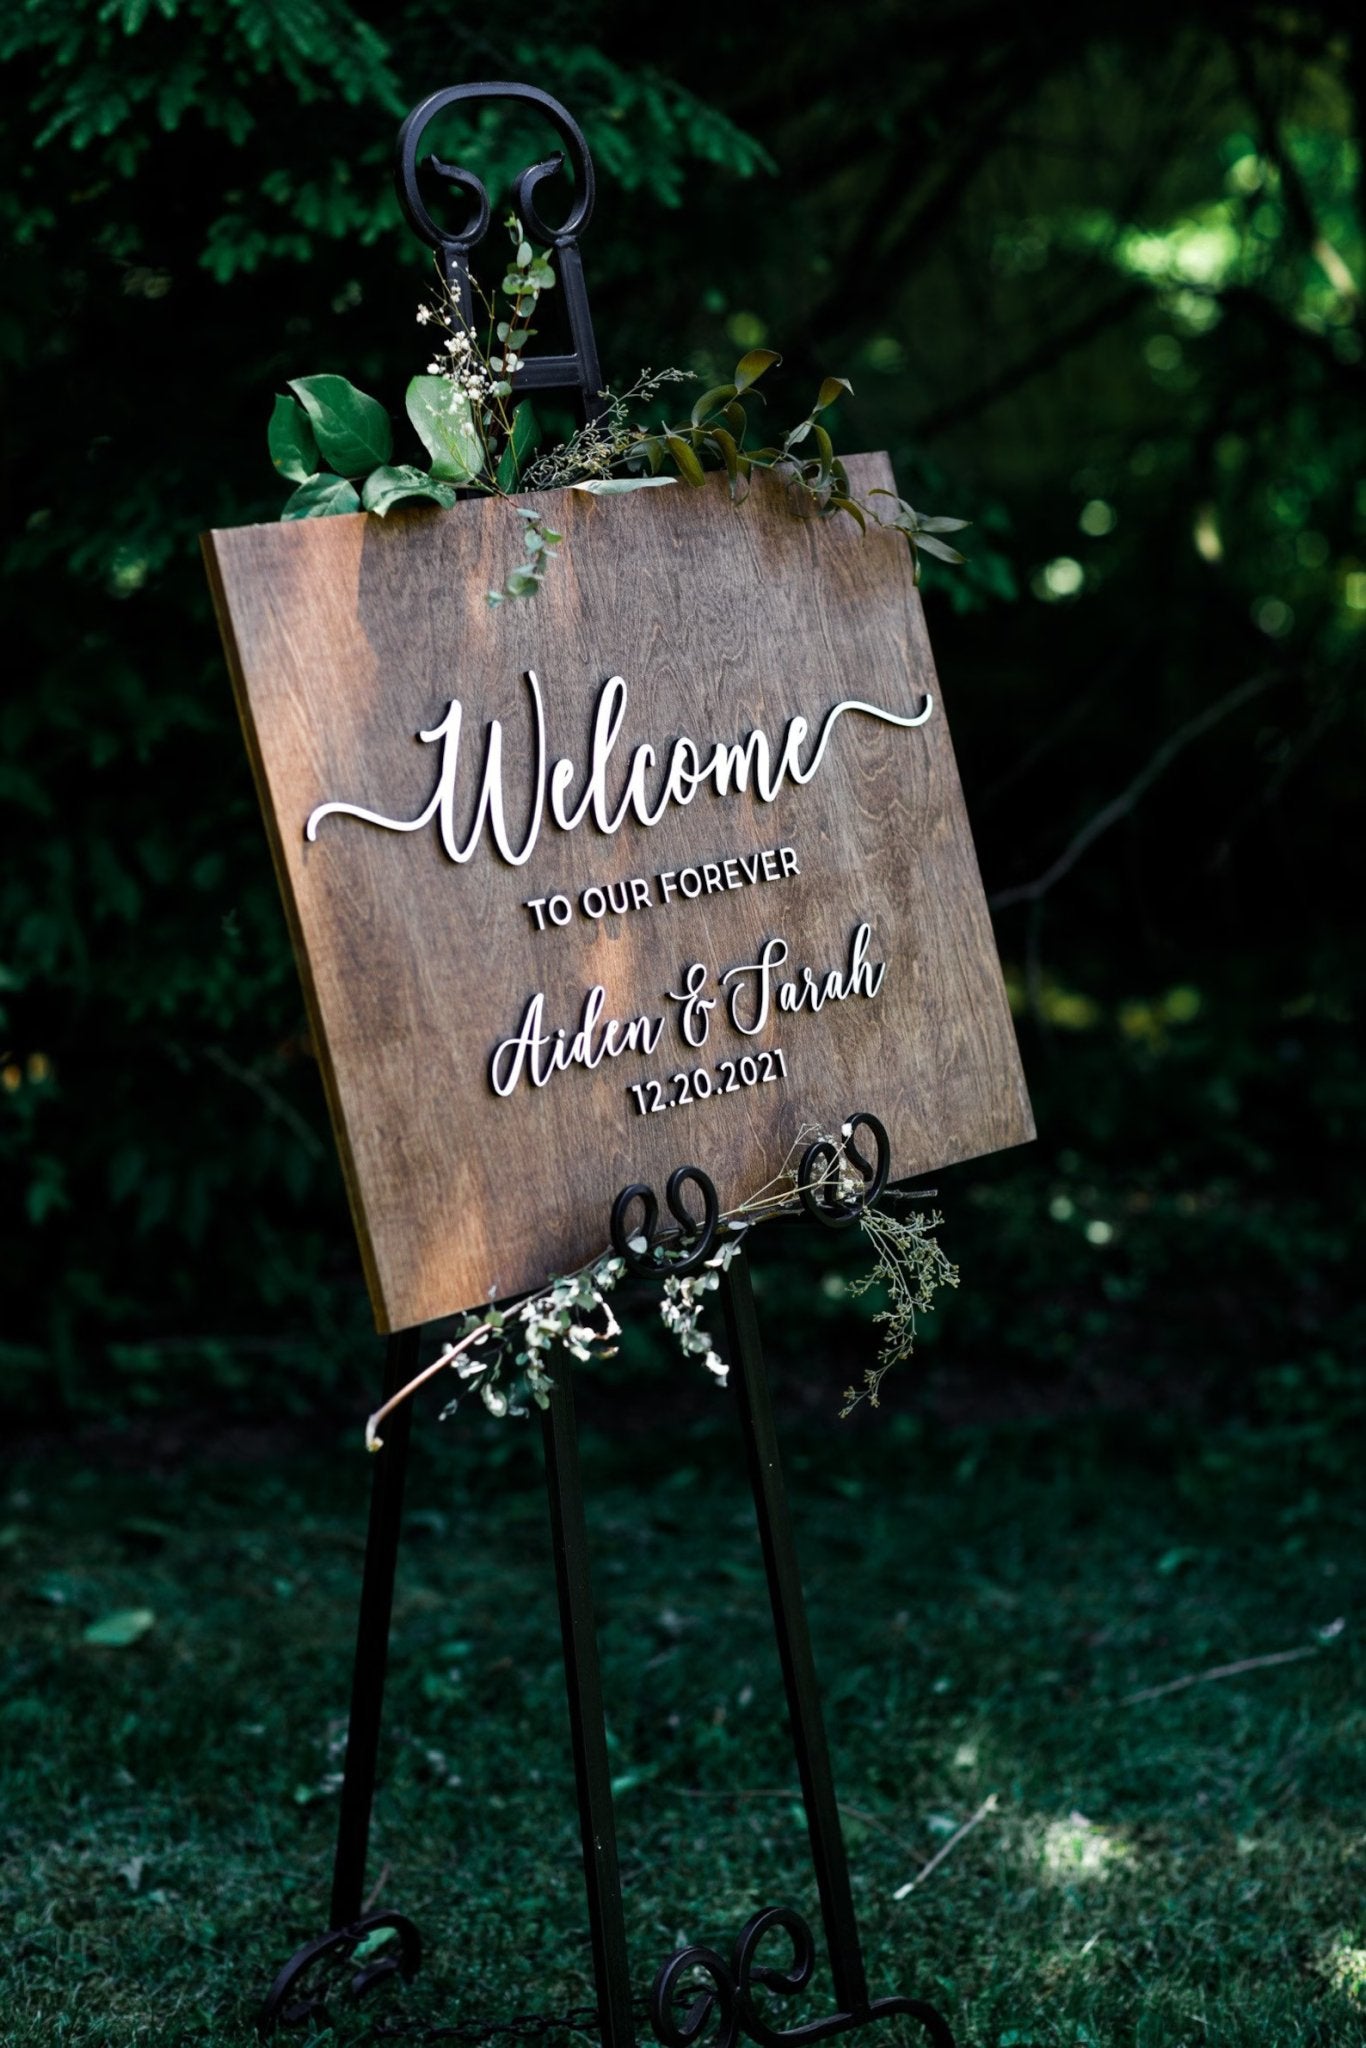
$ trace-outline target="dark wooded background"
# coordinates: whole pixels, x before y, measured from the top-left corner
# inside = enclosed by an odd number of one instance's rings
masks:
[[[426,260],[398,221],[387,169],[395,122],[423,92],[465,76],[528,76],[561,96],[583,120],[602,178],[585,254],[604,360],[615,380],[669,360],[713,377],[761,341],[786,352],[773,403],[794,416],[822,371],[853,378],[838,424],[845,446],[886,446],[917,503],[973,518],[965,571],[929,573],[926,601],[1041,1128],[1038,1147],[943,1178],[948,1244],[966,1278],[924,1356],[931,1374],[1024,1390],[1022,1398],[1349,1404],[1361,1329],[1348,1263],[1360,1233],[1360,653],[1366,606],[1359,136],[1366,61],[1346,6],[855,6],[804,19],[788,41],[719,9],[664,20],[601,4],[537,9],[535,39],[422,7],[132,8],[106,21],[90,0],[61,0],[6,25],[5,252],[6,691],[0,745],[9,842],[0,877],[5,1402],[49,1414],[201,1397],[307,1405],[372,1376],[376,1355],[295,979],[194,542],[202,527],[272,517],[281,497],[263,447],[271,396],[288,376],[336,369],[398,406],[424,351],[413,318]],[[770,1317],[824,1315],[837,1350],[869,1341],[842,1291],[846,1248],[817,1244],[827,1285],[769,1285]],[[493,113],[442,138],[442,153],[515,170],[542,139]]]

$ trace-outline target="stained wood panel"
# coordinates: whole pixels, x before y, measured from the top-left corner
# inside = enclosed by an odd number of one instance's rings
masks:
[[[612,1197],[629,1180],[662,1184],[681,1161],[704,1165],[728,1207],[770,1178],[806,1124],[826,1128],[867,1107],[888,1124],[897,1178],[1028,1140],[1034,1131],[923,615],[904,544],[889,533],[861,538],[849,521],[797,523],[782,491],[766,479],[735,509],[720,477],[698,492],[681,486],[608,500],[561,492],[534,501],[567,542],[537,598],[490,609],[483,600],[518,554],[520,521],[497,501],[233,529],[204,537],[210,577],[297,954],[378,1326],[390,1330],[531,1287],[602,1249]],[[436,792],[444,743],[416,740],[463,706],[453,820],[462,844],[475,816],[490,720],[502,724],[508,841],[519,852],[533,808],[536,729],[529,670],[539,679],[549,760],[571,759],[567,808],[584,790],[595,708],[610,677],[624,677],[629,694],[604,778],[615,811],[641,743],[659,757],[639,786],[656,805],[674,742],[690,736],[702,756],[765,732],[776,759],[794,715],[812,729],[794,758],[805,767],[832,707],[856,699],[904,719],[935,703],[915,728],[849,711],[831,726],[817,773],[771,798],[704,785],[653,823],[561,830],[547,811],[526,862],[513,866],[485,837],[463,863],[445,852],[437,817],[417,831],[389,830],[334,812],[307,841],[304,824],[322,803],[357,804],[396,822],[420,818]],[[574,1034],[595,985],[608,1019],[662,1019],[658,1044],[495,1094],[489,1066],[541,991],[546,1031]],[[758,972],[717,986],[726,970],[758,966],[770,941],[787,942],[778,982],[847,969],[854,930],[867,924],[869,961],[887,963],[879,991],[772,1015],[764,1031],[746,1038],[725,1013],[727,989],[758,992]],[[677,1001],[696,962],[716,1003],[702,1047],[684,1044]],[[650,905],[592,919],[580,907],[584,890],[631,887]],[[885,456],[850,462],[857,492],[893,482]],[[527,902],[557,895],[572,905],[568,924],[540,929]],[[661,875],[698,871],[700,895],[662,900]],[[768,1051],[772,1080],[741,1083],[738,1063]],[[670,1078],[702,1067],[714,1092],[700,1099]],[[777,878],[742,879],[767,849]]]

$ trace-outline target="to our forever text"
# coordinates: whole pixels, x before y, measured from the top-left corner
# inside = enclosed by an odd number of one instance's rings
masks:
[[[705,895],[798,876],[801,872],[793,847],[783,846],[673,870],[662,870],[650,878],[639,876],[583,888],[577,899],[581,914],[592,921],[680,901],[695,901]],[[566,926],[573,916],[573,903],[564,893],[554,893],[547,898],[528,899],[525,904],[537,930]]]

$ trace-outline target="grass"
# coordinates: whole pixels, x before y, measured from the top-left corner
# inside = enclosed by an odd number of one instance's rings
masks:
[[[872,1988],[931,1996],[975,2048],[1339,2043],[1366,2039],[1366,1710],[1359,1643],[1366,1503],[1352,1478],[1309,1474],[1275,1443],[1228,1428],[1198,1443],[1157,1423],[926,1431],[889,1413],[844,1431],[793,1422],[791,1475]],[[244,2041],[258,1995],[292,1947],[323,1927],[367,1471],[356,1437],[165,1452],[148,1432],[78,1450],[36,1446],[13,1462],[0,1524],[4,1557],[1,2038],[6,2046]],[[385,2011],[439,2019],[580,2006],[592,1999],[545,1527],[533,1432],[419,1422],[371,1877],[425,1931],[430,1956],[411,1991],[380,1994]],[[728,1940],[758,1905],[789,1901],[816,1917],[753,1531],[723,1395],[690,1421],[587,1435],[601,1631],[636,1990],[681,1939]],[[1206,1668],[1303,1645],[1310,1657],[1138,1700],[1128,1696]],[[155,1624],[123,1648],[85,1643],[89,1623],[127,1609],[151,1611]],[[998,1805],[901,1901],[893,1896],[994,1792]],[[369,2021],[340,2010],[335,2038],[362,2039]]]

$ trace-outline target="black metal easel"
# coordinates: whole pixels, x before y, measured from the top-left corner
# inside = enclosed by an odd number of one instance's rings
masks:
[[[936,2048],[955,2048],[951,2029],[933,2005],[901,1995],[870,1999],[833,1778],[793,1530],[747,1260],[743,1245],[719,1275],[730,1372],[757,1519],[834,1991],[835,2009],[824,2017],[782,2029],[761,2009],[760,1996],[791,1997],[806,1991],[815,1971],[816,1943],[809,1924],[789,1905],[771,1906],[754,1915],[738,1933],[728,1956],[704,1944],[683,1948],[657,1968],[648,2005],[649,2025],[662,2048],[735,2048],[742,2036],[764,2048],[799,2048],[885,2019],[912,2018]],[[361,1912],[411,1416],[405,1403],[387,1425],[373,1478],[328,1932],[300,1948],[278,1973],[257,2022],[263,2035],[318,2018],[339,1975],[355,1997],[394,1974],[410,1980],[421,1963],[418,1929],[400,1912]],[[597,2004],[589,2014],[526,2017],[442,2033],[592,2032],[605,2048],[636,2048],[639,2008],[632,1989],[617,1850],[572,1379],[567,1358],[560,1360],[543,1422],[546,1473]],[[510,379],[516,389],[573,388],[586,418],[597,410],[601,381],[578,245],[595,197],[592,163],[583,134],[562,105],[533,86],[497,83],[459,86],[433,94],[409,114],[399,133],[397,171],[401,203],[415,231],[437,251],[447,283],[469,315],[469,255],[490,226],[489,195],[473,173],[428,159],[436,173],[472,194],[475,210],[458,236],[438,229],[417,190],[418,146],[434,116],[457,102],[513,97],[544,110],[568,145],[575,179],[573,208],[559,231],[545,226],[531,195],[564,165],[559,154],[524,170],[514,185],[519,216],[555,248],[567,303],[573,354],[525,359]],[[682,1166],[670,1177],[665,1199],[678,1228],[660,1232],[656,1194],[640,1182],[622,1190],[612,1208],[613,1247],[638,1276],[694,1273],[713,1255],[720,1225],[715,1187],[700,1167]],[[806,1216],[832,1228],[846,1227],[882,1196],[891,1164],[887,1132],[875,1116],[862,1111],[844,1125],[843,1174],[830,1174],[840,1155],[830,1140],[808,1147],[797,1177]],[[421,1330],[409,1329],[387,1340],[385,1398],[417,1372]],[[759,1955],[779,1930],[790,1952],[780,1965]],[[688,1186],[702,1198],[700,1221],[684,1203]],[[872,1161],[857,1150],[860,1129],[875,1141]]]

